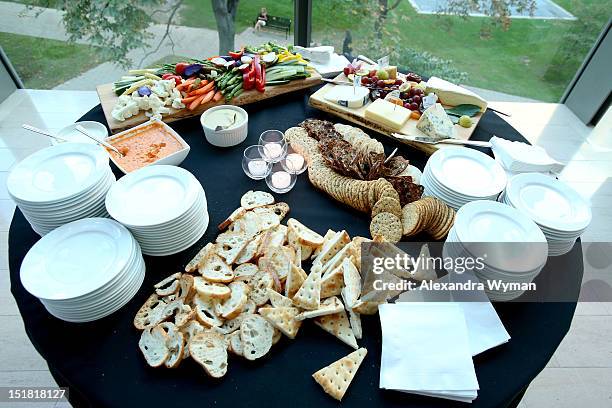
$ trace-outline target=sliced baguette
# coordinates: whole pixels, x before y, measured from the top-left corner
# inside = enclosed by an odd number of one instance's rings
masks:
[[[215,282],[226,283],[231,282],[234,278],[234,274],[232,270],[223,260],[219,255],[212,253],[205,259],[204,258],[198,268],[199,273],[207,280],[211,282]]]
[[[228,350],[234,354],[239,356],[243,356],[243,349],[240,332],[239,330],[233,332],[227,336],[229,341],[228,340],[229,343]]]
[[[205,298],[201,296],[194,296],[194,305],[196,312],[196,317],[199,322],[204,326],[208,328],[221,326],[223,323],[223,319],[219,317],[216,313],[216,302],[209,298]]]
[[[190,339],[198,333],[202,332],[206,329],[195,319],[187,323],[187,324],[180,328],[180,330],[184,337],[185,345],[183,349],[183,359],[188,358],[189,356],[189,347],[188,347]]]
[[[288,228],[294,231],[300,243],[311,246],[318,246],[323,244],[324,240],[323,236],[319,234],[302,224],[298,221],[292,218],[287,221]]]
[[[155,291],[158,296],[168,296],[175,293],[179,291],[180,286],[179,282],[181,275],[180,271],[171,275],[154,285]]]
[[[248,283],[250,280],[259,270],[258,266],[252,263],[243,263],[234,269],[235,281],[243,281]]]
[[[255,314],[244,316],[240,327],[241,339],[243,347],[243,356],[249,360],[255,360],[267,354],[271,348],[274,332],[274,328],[262,316]]]
[[[231,289],[227,285],[220,283],[210,282],[202,277],[194,277],[194,285],[195,289],[199,295],[205,298],[215,299],[222,300],[228,299],[231,295]]]
[[[163,300],[161,300],[157,294],[152,294],[141,307],[138,311],[133,321],[135,328],[142,330],[148,327],[154,326],[161,322],[165,319],[164,312],[167,305]]]
[[[139,347],[149,366],[154,367],[158,367],[164,364],[169,357],[170,353],[166,345],[167,336],[164,330],[158,326],[150,327],[143,330],[139,343]]]
[[[204,368],[205,372],[210,376],[216,378],[221,378],[226,374],[228,365],[227,344],[223,335],[213,330],[207,330],[196,335],[192,338],[189,344],[189,349],[191,357]]]
[[[248,299],[247,297],[249,290],[249,288],[246,283],[237,281],[229,284],[231,294],[230,298],[221,303],[217,303],[217,314],[226,319],[232,319],[236,317],[241,313],[243,308],[246,304]]]
[[[185,268],[185,272],[192,273],[198,270],[201,261],[206,258],[212,252],[214,252],[214,243],[209,243],[204,246],[186,266]]]
[[[272,276],[269,272],[259,270],[251,279],[248,284],[251,290],[250,293],[250,297],[256,305],[260,306],[268,302],[268,290],[274,286],[274,280]]]
[[[230,265],[233,264],[236,259],[249,241],[246,235],[233,232],[224,232],[217,237],[216,243],[216,254],[224,258],[226,263]]]
[[[174,324],[168,322],[164,322],[159,325],[166,333],[166,344],[169,354],[165,362],[165,366],[168,368],[174,368],[178,367],[184,356],[185,341],[184,336]]]
[[[260,240],[262,236],[257,236],[252,238],[239,254],[237,258],[233,261],[237,264],[244,264],[252,261],[256,255]]]
[[[254,213],[259,214],[262,212],[266,212],[270,210],[279,217],[281,221],[289,213],[290,209],[289,205],[284,202],[279,202],[277,203],[271,204],[260,207],[254,208],[253,211]]]
[[[262,206],[269,205],[274,203],[274,197],[269,193],[261,191],[254,191],[250,190],[242,196],[241,201],[241,206],[247,210]]]
[[[238,219],[246,213],[246,209],[239,207],[230,214],[223,222],[218,225],[218,229],[221,231],[226,229],[230,224]]]

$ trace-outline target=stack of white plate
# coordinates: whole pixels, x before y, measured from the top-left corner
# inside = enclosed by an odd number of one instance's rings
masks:
[[[498,196],[503,190],[507,181],[506,175],[502,167],[493,159],[484,153],[468,148],[445,148],[437,151],[430,157],[425,167],[421,181],[424,188],[424,195],[438,198],[456,210],[468,202],[479,200],[496,200]]]
[[[96,320],[111,314],[127,303],[136,293],[144,280],[145,264],[138,244],[127,229],[115,221],[104,218],[88,218],[64,225],[52,231],[37,242],[25,256],[20,271],[21,281],[25,289],[38,298],[52,315],[63,320],[73,322],[86,322]]]
[[[74,143],[64,143],[43,149],[29,156],[15,166],[7,178],[7,188],[10,195],[31,225],[35,232],[42,236],[60,226],[73,221],[90,217],[108,217],[104,203],[105,195],[116,179],[110,168],[108,154],[100,147],[92,144]]]
[[[110,215],[129,229],[139,243],[145,255],[166,256],[185,250],[197,242],[206,231],[209,221],[206,198],[203,187],[191,173],[180,167],[164,165],[156,165],[142,168],[123,177],[112,186],[106,197],[106,207]]]
[[[537,223],[548,240],[550,256],[558,256],[569,252],[573,247],[577,238],[581,235],[590,224],[592,217],[590,205],[581,195],[559,180],[539,173],[523,173],[511,178],[500,200],[501,201],[522,211]]]
[[[505,204],[493,201],[475,201],[465,205],[457,212],[455,223],[446,240],[443,252],[445,257],[481,259],[481,264],[474,267],[472,271],[485,286],[485,291],[491,300],[511,300],[521,295],[525,290],[515,288],[505,291],[501,288],[492,287],[488,284],[498,282],[521,284],[532,282],[547,262],[548,245],[545,236],[535,223],[523,213]],[[462,272],[455,268],[456,273]]]

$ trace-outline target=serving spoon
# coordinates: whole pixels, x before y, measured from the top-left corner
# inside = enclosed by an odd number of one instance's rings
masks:
[[[442,143],[442,144],[463,145],[490,148],[491,144],[490,142],[465,140],[448,138],[440,139],[434,139],[429,137],[421,136],[412,136],[399,133],[393,133],[392,135],[397,138],[410,141],[415,142],[434,145]]]
[[[48,137],[56,140],[60,142],[68,142],[68,140],[62,138],[54,135],[48,132],[30,125],[26,124],[22,124],[22,128]]]
[[[120,155],[120,157],[125,157],[125,155],[115,147],[110,144],[91,135],[87,132],[85,128],[80,125],[76,125],[76,130],[78,131],[89,138],[95,141],[99,144],[111,150]]]
[[[236,113],[234,113],[230,124],[226,125],[217,125],[215,129],[215,131],[218,131],[227,129],[234,125],[236,120]]]

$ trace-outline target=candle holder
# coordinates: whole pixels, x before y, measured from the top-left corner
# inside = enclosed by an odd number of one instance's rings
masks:
[[[284,170],[292,174],[298,175],[304,172],[307,168],[307,163],[304,157],[293,149],[290,144],[288,144],[287,153],[286,157],[280,162]]]
[[[263,146],[259,145],[248,146],[244,151],[242,161],[242,166],[243,170],[247,176],[255,180],[260,180],[266,178],[269,174],[272,168],[272,163],[267,161],[261,154]]]
[[[259,144],[261,146],[261,155],[268,161],[272,163],[280,162],[287,154],[287,144],[283,132],[276,130],[267,130],[260,135]]]
[[[270,189],[275,192],[280,194],[285,193],[291,190],[295,184],[297,179],[297,175],[288,172],[284,170],[280,163],[276,163],[272,165],[272,169],[266,178],[266,183]]]

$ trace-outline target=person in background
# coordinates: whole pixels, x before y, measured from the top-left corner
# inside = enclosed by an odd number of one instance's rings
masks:
[[[268,19],[267,9],[264,7],[262,7],[256,21],[254,28],[255,31],[259,31],[262,29],[261,28],[265,26]]]

